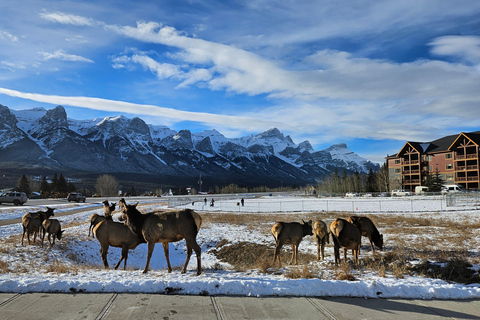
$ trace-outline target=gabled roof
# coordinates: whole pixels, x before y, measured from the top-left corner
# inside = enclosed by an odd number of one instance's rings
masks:
[[[480,146],[480,131],[473,131],[475,132],[463,133],[447,136],[438,139],[430,142],[421,142],[407,141],[397,154],[396,156],[398,157],[406,147],[407,145],[413,148],[421,154],[434,153],[445,152],[449,151],[454,144],[460,137],[464,136],[469,139],[476,144]]]
[[[449,148],[450,149],[453,147],[460,138],[461,137],[465,137],[471,141],[476,145],[479,146],[480,144],[480,131],[475,131],[477,132],[463,133],[463,132],[459,134],[455,140],[456,141],[453,141]]]

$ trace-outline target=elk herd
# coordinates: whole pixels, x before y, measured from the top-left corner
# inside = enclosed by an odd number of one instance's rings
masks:
[[[100,245],[100,255],[105,268],[109,268],[107,257],[109,246],[121,248],[121,257],[115,266],[116,270],[122,262],[125,271],[129,250],[136,248],[139,244],[146,243],[148,249],[145,267],[143,273],[148,273],[151,258],[156,243],[162,243],[169,274],[172,270],[169,258],[169,243],[185,239],[187,256],[181,273],[185,273],[193,251],[197,260],[197,275],[201,274],[201,250],[196,240],[197,235],[202,224],[202,217],[193,210],[188,209],[173,211],[158,210],[142,214],[137,208],[138,202],[134,204],[127,204],[123,198],[117,203],[122,212],[118,219],[123,222],[115,222],[112,217],[116,207],[116,203],[109,204],[108,200],[103,201],[104,215],[92,214],[89,221],[88,236],[96,237]],[[335,264],[340,263],[340,248],[342,248],[346,262],[347,250],[351,250],[355,263],[358,264],[358,256],[360,249],[362,236],[368,238],[374,254],[376,245],[381,251],[383,247],[383,237],[368,217],[352,216],[346,220],[339,217],[328,225],[322,220],[295,222],[277,222],[272,226],[271,231],[275,241],[273,264],[281,266],[280,252],[284,244],[290,244],[292,249],[292,256],[290,264],[297,264],[298,246],[305,236],[312,236],[317,247],[317,261],[325,258],[325,247],[331,236],[334,247]],[[55,243],[55,239],[60,240],[63,232],[59,220],[50,218],[54,215],[54,208],[47,207],[47,211],[28,212],[22,218],[23,232],[21,242],[23,247],[25,234],[30,245],[31,234],[35,244],[37,235],[41,238],[42,248],[46,233],[51,248]]]

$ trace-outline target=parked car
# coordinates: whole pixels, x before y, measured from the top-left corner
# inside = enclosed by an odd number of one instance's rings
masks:
[[[67,198],[68,202],[74,201],[79,202],[85,202],[86,198],[85,196],[80,193],[74,192],[72,192],[68,194]]]
[[[424,186],[416,186],[415,189],[415,194],[419,195],[420,194],[424,194],[428,192],[428,187]]]
[[[407,191],[403,189],[396,189],[398,190],[393,190],[391,193],[392,196],[410,196],[414,195],[414,193],[410,191]]]
[[[462,186],[461,185],[457,185],[453,184],[455,185],[446,185],[442,186],[442,190],[440,191],[444,194],[446,193],[459,192],[464,192],[464,190]]]
[[[5,203],[13,203],[15,206],[22,205],[27,202],[28,198],[26,194],[22,192],[8,192],[0,195],[0,204]]]

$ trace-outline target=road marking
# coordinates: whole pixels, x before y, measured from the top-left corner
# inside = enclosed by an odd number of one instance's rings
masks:
[[[317,301],[319,300],[315,300],[309,297],[306,298],[306,299],[321,312],[328,318],[332,320],[339,320],[339,318],[338,318],[334,315],[326,308]]]
[[[104,318],[112,306],[114,302],[118,296],[118,294],[114,293],[107,303],[103,309],[100,313],[96,318],[96,320],[100,320]]]

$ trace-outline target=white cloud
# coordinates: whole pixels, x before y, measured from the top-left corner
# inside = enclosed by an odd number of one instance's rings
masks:
[[[44,52],[43,51],[38,53],[43,56],[44,60],[47,60],[56,59],[64,61],[81,62],[93,63],[95,62],[91,60],[77,55],[68,54],[62,50],[58,50],[52,53]]]
[[[17,42],[18,41],[18,37],[8,32],[0,30],[0,39],[7,39],[13,42]]]
[[[457,57],[470,63],[476,64],[480,64],[480,36],[445,36],[434,39],[429,45],[432,46],[431,53],[442,56],[452,56]]]
[[[40,13],[40,17],[46,20],[57,23],[64,24],[68,24],[78,26],[93,26],[99,23],[94,20],[95,19],[88,18],[81,16],[68,14],[60,12],[50,12],[44,11]]]

